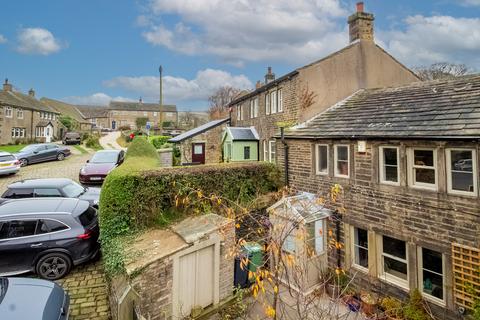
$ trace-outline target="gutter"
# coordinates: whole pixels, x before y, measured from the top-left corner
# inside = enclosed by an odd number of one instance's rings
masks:
[[[289,136],[288,135],[283,137],[286,139],[315,140],[320,139],[331,139],[370,140],[386,139],[403,140],[417,140],[421,139],[428,140],[471,140],[480,141],[480,136],[384,136],[380,135],[376,136],[372,136],[350,135],[352,136],[344,135],[320,136],[311,135],[307,135],[297,136],[293,135]],[[274,138],[282,138],[282,135],[278,136],[278,135]]]
[[[284,147],[284,162],[285,180],[285,184],[288,188],[289,184],[289,174],[288,155],[289,147],[284,138],[284,127],[282,127],[280,128],[281,136],[281,141]]]

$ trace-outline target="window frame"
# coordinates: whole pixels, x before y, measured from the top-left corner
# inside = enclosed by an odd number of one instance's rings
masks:
[[[350,145],[348,144],[335,144],[334,147],[334,175],[335,177],[344,178],[350,178],[351,174],[350,169],[351,162],[350,155]],[[348,154],[347,164],[348,174],[346,175],[339,174],[338,169],[337,163],[338,161],[338,147],[347,147],[347,156]],[[343,161],[345,160],[340,160]]]
[[[329,173],[330,165],[329,161],[330,149],[328,144],[316,144],[315,147],[315,171],[317,175],[328,175]],[[319,150],[321,146],[325,146],[327,149],[326,160],[327,158],[327,167],[325,172],[320,171],[319,166],[320,155]]]
[[[277,112],[283,112],[283,91],[282,89],[278,89],[277,92],[277,97],[278,101],[277,108]]]
[[[472,148],[445,148],[446,154],[445,160],[446,158],[447,182],[447,193],[450,194],[459,195],[474,196],[474,197],[478,196],[478,179],[477,158],[476,149]],[[469,192],[460,190],[456,190],[452,189],[453,185],[451,160],[451,151],[472,151],[472,165],[473,185],[474,189],[473,192]]]
[[[434,191],[438,191],[438,166],[437,162],[438,156],[438,149],[434,147],[410,147],[408,150],[408,183],[410,187],[418,189],[429,190]],[[424,151],[433,151],[433,167],[414,165],[415,157],[415,150]],[[415,181],[415,169],[427,169],[434,170],[435,184],[424,183]]]
[[[244,146],[243,151],[244,154],[243,155],[244,160],[250,160],[251,156],[251,147],[249,146]],[[247,153],[248,153],[248,158],[246,157]],[[247,151],[248,149],[248,152]]]
[[[272,112],[271,108],[270,93],[267,91],[265,95],[265,111],[266,115],[270,115]]]
[[[434,303],[442,306],[446,306],[446,294],[447,294],[445,282],[446,278],[445,271],[446,262],[445,255],[441,252],[432,249],[424,248],[441,254],[442,258],[442,280],[443,300],[433,296],[423,291],[423,256],[422,249],[425,247],[419,246],[417,248],[417,262],[418,284],[418,288],[423,297],[427,300]],[[430,272],[438,275],[438,273],[428,269],[425,269]]]
[[[272,163],[276,163],[276,141],[274,140],[268,140],[269,143],[268,144],[269,162]],[[273,152],[272,151],[272,143],[274,147],[275,147]],[[273,158],[272,155],[272,153],[273,154]]]
[[[24,113],[23,109],[19,108],[18,109],[17,107],[16,112],[17,119],[24,119]]]
[[[306,234],[304,242],[304,246],[307,247],[309,242],[313,240],[313,248],[314,255],[308,258],[312,258],[316,257],[321,256],[327,253],[326,246],[326,239],[325,235],[326,225],[326,219],[318,219],[311,221],[309,221],[304,224],[304,229],[305,227]],[[310,235],[308,231],[309,225],[313,224],[313,230],[317,232],[317,223],[321,224],[321,234],[314,233],[313,237],[307,237]],[[317,244],[320,243],[317,239],[321,239],[321,249],[318,253],[317,251]]]
[[[269,162],[269,154],[268,149],[269,147],[268,140],[264,139],[266,140],[263,140],[263,161],[265,162]]]
[[[8,118],[13,118],[13,108],[10,106],[5,106],[5,117]]]
[[[277,90],[274,90],[269,93],[270,94],[271,112],[273,114],[277,113],[278,111],[278,105],[277,94]]]
[[[391,237],[390,238],[400,241],[404,242],[405,246],[405,259],[399,258],[384,252],[384,243],[383,239],[384,235],[378,235],[379,239],[379,253],[380,251],[379,260],[379,269],[378,267],[379,274],[379,278],[387,282],[400,287],[404,289],[409,290],[410,289],[409,284],[410,277],[409,268],[409,249],[406,241]],[[405,280],[395,276],[386,272],[384,268],[385,263],[384,262],[384,258],[385,256],[389,258],[406,264],[407,270],[407,279]]]
[[[400,186],[400,148],[397,146],[383,145],[385,146],[379,146],[379,182],[382,184],[392,185],[396,186]],[[394,149],[396,150],[397,160],[397,182],[396,182],[385,180],[386,176],[385,169],[385,164],[384,149]]]
[[[369,272],[369,268],[371,263],[368,259],[369,247],[368,248],[369,242],[368,234],[369,235],[368,229],[366,229],[354,226],[351,226],[351,255],[353,259],[352,260],[352,267],[360,271],[367,273]],[[362,266],[356,263],[356,256],[355,251],[356,253],[356,247],[359,247],[367,250],[367,267]],[[355,232],[358,228],[367,232],[367,248],[365,248],[355,243]]]

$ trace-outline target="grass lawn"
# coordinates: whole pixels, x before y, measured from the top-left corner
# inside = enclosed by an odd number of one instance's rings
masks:
[[[12,153],[18,152],[18,151],[26,146],[25,144],[21,144],[17,145],[8,145],[0,146],[0,151],[4,151]]]
[[[80,154],[86,154],[89,152],[81,146],[79,145],[74,145],[73,147],[79,151],[82,153]]]
[[[126,142],[125,137],[122,135],[116,139],[116,141],[118,144],[119,145],[123,148],[128,148],[128,147],[130,143]]]

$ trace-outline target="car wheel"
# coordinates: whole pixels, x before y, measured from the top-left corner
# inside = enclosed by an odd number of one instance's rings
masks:
[[[65,155],[63,153],[59,153],[56,158],[58,161],[61,161],[65,159]]]
[[[27,166],[28,164],[28,160],[26,159],[20,159],[19,162],[20,162],[20,166],[23,167]]]
[[[36,272],[38,276],[44,279],[51,280],[55,280],[59,279],[63,277],[70,272],[71,264],[70,258],[66,255],[62,253],[50,253],[40,258],[36,266]]]

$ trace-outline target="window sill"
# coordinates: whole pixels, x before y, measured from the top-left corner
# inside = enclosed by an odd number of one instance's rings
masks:
[[[425,293],[426,292],[421,292],[423,298],[429,302],[430,302],[434,304],[442,307],[446,307],[446,302],[443,300],[439,300],[441,299],[437,298]]]
[[[438,192],[438,187],[436,185],[432,186],[424,185],[409,185],[410,188],[418,190],[425,190],[434,192]]]
[[[454,196],[460,196],[470,198],[476,198],[478,197],[478,193],[476,192],[468,192],[458,191],[450,190],[446,193],[449,195]]]
[[[335,174],[334,176],[335,178],[350,179],[350,176],[348,175],[341,175]]]
[[[368,274],[369,273],[369,269],[362,266],[358,265],[354,263],[353,262],[351,267],[356,270],[365,274]]]
[[[380,181],[380,184],[385,185],[398,187],[400,186],[400,182],[396,182],[384,181]]]
[[[385,273],[383,274],[381,274],[378,278],[382,281],[395,286],[407,292],[411,291],[408,285],[408,281],[403,280],[394,276],[389,275]]]
[[[319,176],[328,176],[328,172],[316,172],[316,175]]]

